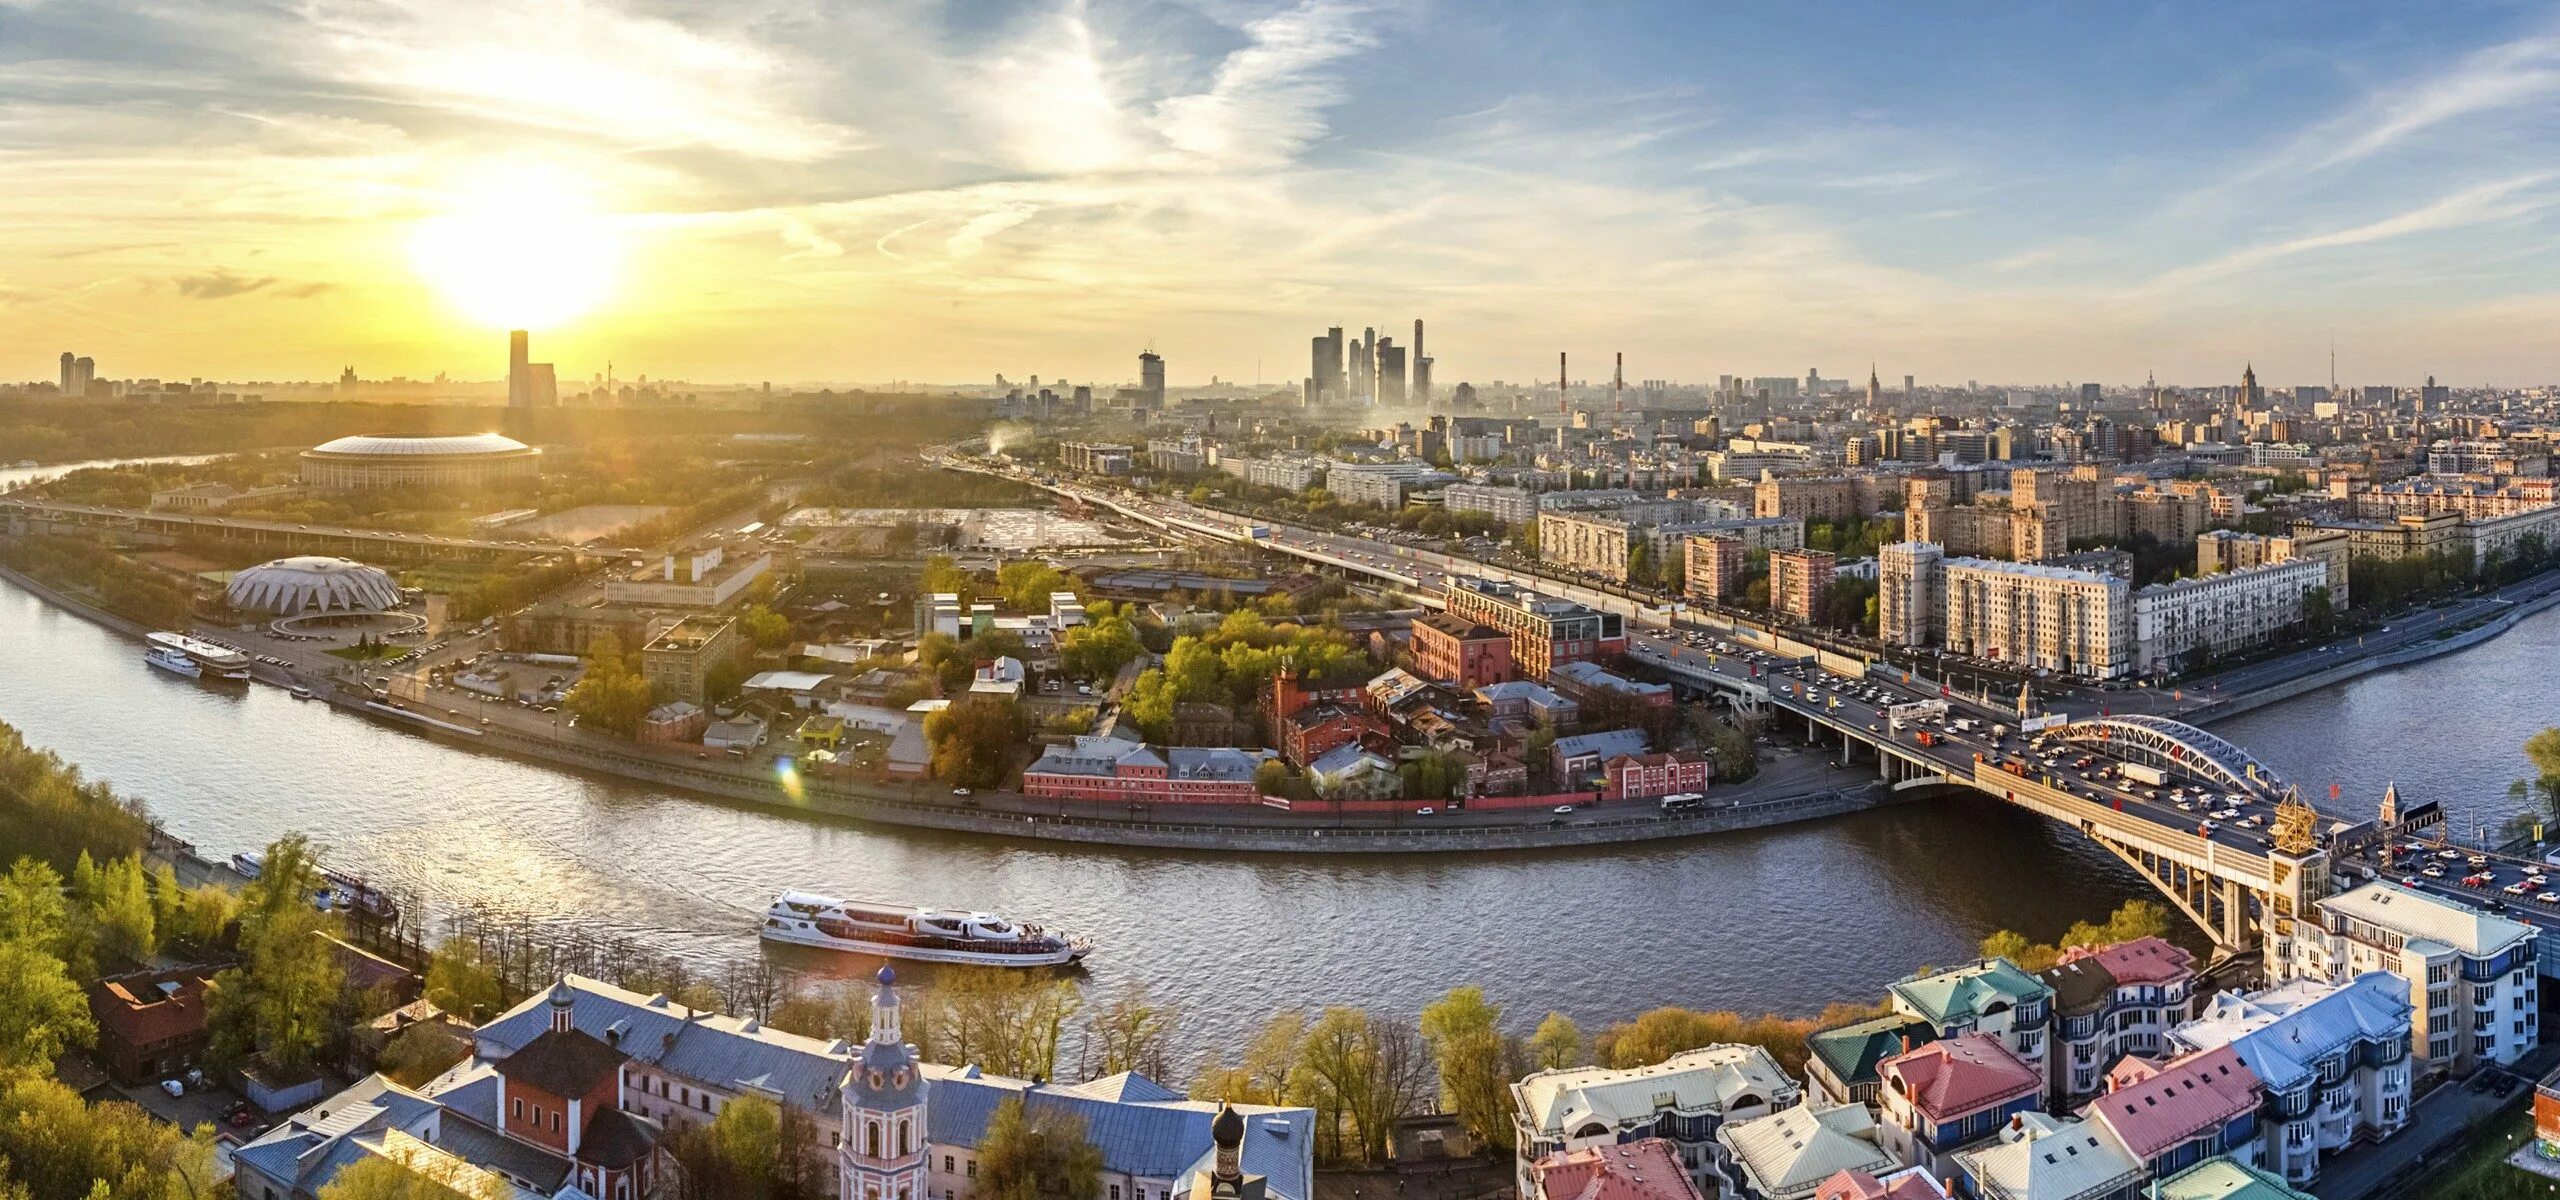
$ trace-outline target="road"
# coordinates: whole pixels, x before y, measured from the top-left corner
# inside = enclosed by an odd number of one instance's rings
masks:
[[[632,555],[641,551],[577,546],[543,541],[470,538],[413,532],[254,519],[64,503],[16,498],[0,498],[0,509],[12,509],[39,516],[94,519],[132,525],[148,524],[273,535],[289,539],[327,539],[400,544],[446,550],[517,554]]]

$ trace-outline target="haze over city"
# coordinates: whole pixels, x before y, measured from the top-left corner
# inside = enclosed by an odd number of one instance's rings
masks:
[[[1919,6],[1355,3],[643,4],[317,0],[293,6],[20,1],[0,7],[1,274],[15,378],[43,378],[61,345],[114,364],[117,374],[267,379],[497,374],[501,331],[527,324],[564,371],[718,380],[981,382],[996,372],[1121,382],[1141,344],[1167,354],[1175,383],[1298,379],[1310,328],[1430,320],[1444,381],[1542,378],[1557,351],[1624,353],[1642,378],[1825,372],[2036,382],[2228,381],[2249,361],[2271,385],[2327,381],[2333,340],[2342,382],[2542,383],[2555,373],[2553,95],[2560,90],[2560,18],[2542,4],[2058,6],[1953,19]]]

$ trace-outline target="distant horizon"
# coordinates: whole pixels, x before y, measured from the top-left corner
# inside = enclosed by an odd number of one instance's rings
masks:
[[[2252,361],[2269,387],[2339,381],[2526,387],[2560,378],[2560,169],[2560,10],[2483,0],[2425,6],[2172,2],[1961,17],[1907,5],[1637,4],[1596,10],[1492,0],[1001,0],[970,6],[667,6],[644,0],[344,0],[184,9],[124,0],[0,5],[0,151],[21,166],[0,205],[0,295],[17,348],[94,356],[106,378],[330,379],[347,362],[368,378],[480,369],[507,326],[526,324],[563,373],[734,380],[1067,378],[1117,383],[1152,344],[1185,386],[1210,377],[1283,387],[1308,375],[1308,340],[1337,324],[1404,340],[1422,316],[1440,382],[1540,379],[1560,347],[1598,364],[1622,349],[1635,379],[1797,374],[1820,362],[1928,379],[2224,380]]]

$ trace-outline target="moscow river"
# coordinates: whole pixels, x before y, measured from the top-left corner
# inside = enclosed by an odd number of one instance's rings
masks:
[[[0,720],[148,805],[173,832],[218,859],[298,829],[327,847],[331,859],[442,913],[467,910],[580,925],[707,966],[759,952],[753,929],[762,906],[782,887],[1002,913],[1075,931],[1098,942],[1085,971],[1098,992],[1135,980],[1183,1009],[1187,1047],[1228,1044],[1271,1009],[1343,1003],[1408,1014],[1451,985],[1477,982],[1524,1023],[1555,1007],[1592,1026],[1663,1004],[1808,1013],[1834,1000],[1872,1001],[1883,984],[1922,964],[1960,961],[1984,934],[2009,926],[2043,938],[2148,891],[2136,876],[2064,828],[1986,799],[1932,801],[1820,822],[1649,847],[1409,858],[1237,855],[1055,846],[780,815],[438,744],[269,687],[219,689],[149,671],[134,645],[0,581]],[[2331,688],[2218,726],[2342,816],[2365,817],[2389,779],[2409,801],[2443,800],[2462,834],[2506,815],[2506,783],[2526,772],[2518,743],[2560,713],[2534,703],[2560,653],[2560,609],[2470,651]],[[794,953],[786,968],[852,975],[859,967]]]

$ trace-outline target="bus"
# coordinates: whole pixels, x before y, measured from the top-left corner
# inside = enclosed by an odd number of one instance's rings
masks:
[[[1705,795],[1698,793],[1679,793],[1662,797],[1660,801],[1661,812],[1667,815],[1685,814],[1699,811],[1704,807]]]

